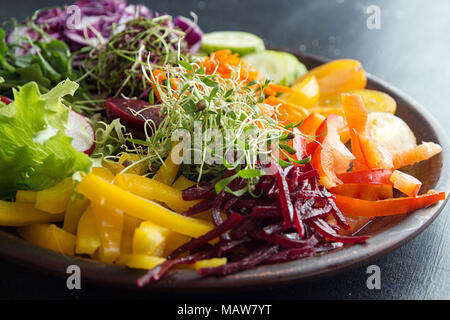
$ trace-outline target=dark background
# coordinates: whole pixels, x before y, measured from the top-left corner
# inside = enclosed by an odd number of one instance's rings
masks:
[[[450,64],[449,60],[450,38],[450,1],[446,0],[383,0],[361,1],[339,0],[253,0],[187,1],[173,0],[143,1],[152,10],[177,15],[188,15],[191,10],[199,16],[199,24],[205,32],[220,30],[240,30],[254,33],[262,37],[268,46],[299,50],[333,59],[342,58],[354,58],[361,61],[366,71],[398,87],[429,110],[449,132],[450,108]],[[192,298],[317,299],[450,299],[450,256],[449,252],[450,228],[450,207],[446,207],[438,218],[421,234],[407,244],[373,263],[381,267],[381,290],[370,290],[366,288],[367,265],[327,279],[275,288],[267,288],[253,292],[245,292],[229,296],[214,294],[206,296],[183,296],[123,291],[83,284],[81,290],[69,291],[66,287],[65,279],[58,279],[0,260],[0,298],[25,299],[49,299],[72,298],[78,299],[141,298],[149,299]],[[2,0],[0,6],[0,22],[14,17],[21,20],[38,8],[65,3],[69,1]],[[378,5],[381,11],[381,29],[369,30],[366,23],[369,16],[364,9],[370,5]]]

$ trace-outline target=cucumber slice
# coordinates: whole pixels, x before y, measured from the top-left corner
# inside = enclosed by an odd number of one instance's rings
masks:
[[[307,71],[306,67],[293,55],[287,52],[267,50],[265,51],[251,54],[243,57],[266,77],[281,85],[290,85],[300,76],[306,73]]]
[[[244,59],[248,61],[252,65],[267,78],[271,80],[275,83],[283,85],[287,85],[288,70],[288,66],[285,57],[278,52],[270,50],[265,51],[259,52],[244,56]]]
[[[287,52],[281,52],[280,50],[279,54],[283,55],[284,58],[286,62],[288,75],[287,76],[287,85],[291,85],[297,78],[307,73],[307,69],[305,65],[298,60],[295,56]]]
[[[202,40],[202,44],[201,49],[207,53],[224,49],[230,49],[232,52],[237,53],[242,56],[248,54],[265,50],[264,43],[262,39],[255,35],[250,33],[238,31],[218,31],[204,34]]]

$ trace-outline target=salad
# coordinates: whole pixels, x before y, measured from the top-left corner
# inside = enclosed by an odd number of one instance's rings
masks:
[[[136,281],[140,287],[160,279],[174,268],[194,269],[202,276],[223,276],[265,264],[272,264],[320,255],[346,245],[362,245],[370,238],[357,233],[375,217],[408,213],[445,199],[445,193],[433,190],[421,190],[422,182],[403,171],[404,167],[429,159],[443,151],[437,143],[419,141],[406,123],[395,115],[396,101],[386,93],[366,89],[366,75],[360,62],[350,59],[335,60],[309,70],[291,53],[266,49],[262,38],[245,32],[221,31],[203,34],[195,14],[185,17],[153,12],[144,5],[128,5],[125,0],[78,1],[74,5],[39,10],[22,22],[13,22],[0,32],[0,226],[17,227],[17,233],[27,242],[61,253],[148,271]]]

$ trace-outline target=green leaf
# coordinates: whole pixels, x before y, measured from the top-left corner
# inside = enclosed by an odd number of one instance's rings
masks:
[[[245,187],[241,189],[235,191],[231,190],[227,185],[225,188],[226,191],[236,197],[240,197],[244,195],[248,190],[248,187]]]
[[[278,161],[280,165],[284,168],[286,168],[290,166],[291,164],[292,166],[292,164],[282,159],[279,159]]]
[[[222,179],[215,184],[215,190],[217,194],[218,194],[224,190],[224,188],[236,178],[238,177],[238,174],[235,174],[235,175]]]
[[[295,154],[296,152],[296,150],[288,145],[284,144],[279,144],[279,147],[284,150],[285,150],[290,154]]]
[[[192,72],[194,71],[192,65],[186,61],[178,61],[179,64],[186,69]]]
[[[186,113],[194,113],[198,111],[198,108],[196,103],[191,99],[189,99],[180,106],[185,110]]]
[[[287,129],[296,128],[300,126],[303,122],[303,120],[298,123],[293,122],[288,124],[283,128]]]
[[[60,102],[63,96],[74,93],[78,86],[74,81],[66,80],[45,94],[41,94],[35,82],[30,82],[14,91],[14,101],[9,105],[0,109],[0,171],[2,175],[0,182],[0,199],[13,194],[18,190],[41,190],[51,187],[63,179],[79,171],[88,172],[92,163],[85,154],[74,149],[71,144],[72,139],[66,136],[65,132],[68,116],[68,109]]]
[[[260,170],[256,169],[243,169],[238,172],[239,177],[246,179],[255,178],[259,177],[265,174],[264,173],[264,172]]]
[[[211,87],[216,87],[220,85],[215,81],[212,80],[208,78],[203,78],[200,80],[208,86]]]

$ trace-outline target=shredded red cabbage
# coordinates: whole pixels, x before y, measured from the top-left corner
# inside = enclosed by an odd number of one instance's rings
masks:
[[[148,19],[152,19],[153,15],[152,11],[146,6],[142,4],[127,4],[126,0],[84,0],[80,1],[76,1],[73,5],[40,10],[33,18],[33,22],[53,38],[64,41],[73,53],[84,47],[97,44],[100,36],[107,41],[113,32],[121,32],[125,27],[125,23],[137,17],[143,17]],[[187,42],[190,53],[194,53],[199,50],[203,33],[199,26],[192,20],[183,16],[179,16],[174,19],[174,25],[186,33],[185,41]],[[41,36],[38,32],[29,28],[24,24],[14,30],[22,34],[28,34],[33,40],[39,40]],[[10,32],[7,38],[8,42],[14,43],[14,32]],[[112,26],[116,26],[114,30]]]

